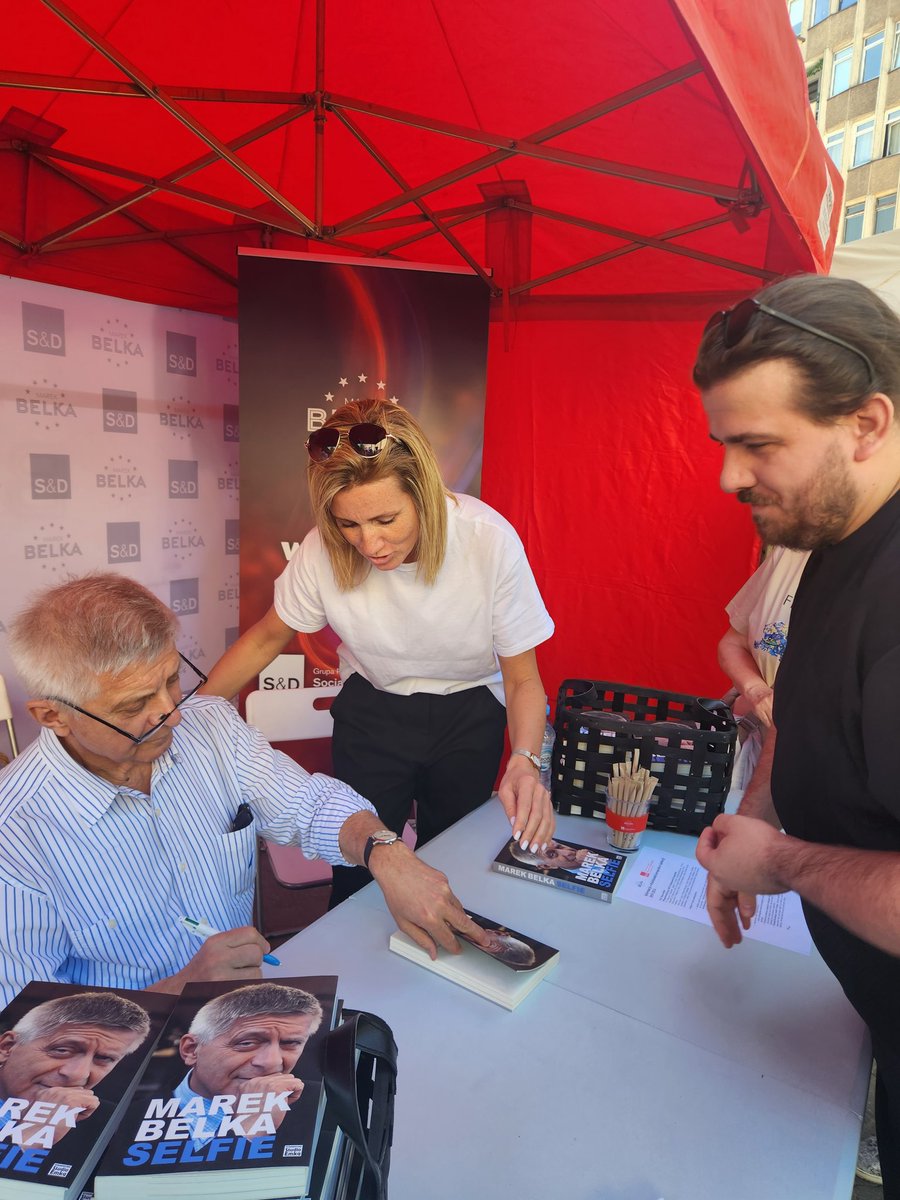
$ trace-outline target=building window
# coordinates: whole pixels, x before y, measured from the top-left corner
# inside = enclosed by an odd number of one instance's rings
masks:
[[[856,5],[857,0],[839,0],[838,7],[839,11]]]
[[[900,23],[897,23],[895,26],[891,56],[890,69],[893,70],[900,67]]]
[[[850,77],[852,54],[853,50],[852,46],[848,46],[835,53],[832,68],[831,90],[830,95],[834,96],[848,89],[850,85]]]
[[[885,122],[885,135],[883,152],[885,156],[900,153],[900,108],[887,111]]]
[[[794,35],[800,35],[802,27],[804,0],[789,0],[789,17]]]
[[[860,78],[860,82],[865,82],[876,78],[880,75],[885,37],[883,30],[864,39]]]
[[[856,167],[871,161],[873,154],[874,132],[874,118],[871,118],[855,126],[852,167]]]
[[[875,203],[875,211],[874,234],[878,234],[892,230],[894,226],[897,193],[877,197]]]
[[[808,91],[808,98],[815,117],[818,119],[821,78],[821,74],[817,73],[807,79]]]
[[[827,135],[825,143],[827,151],[838,170],[843,170],[843,164],[844,130]]]
[[[829,16],[830,10],[830,0],[815,0],[812,20],[810,24],[815,24],[823,20]]]
[[[865,202],[863,201],[846,206],[844,224],[844,243],[848,243],[862,238],[865,209]]]

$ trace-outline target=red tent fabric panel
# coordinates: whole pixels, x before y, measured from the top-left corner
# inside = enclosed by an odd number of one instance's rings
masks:
[[[235,246],[264,244],[295,251],[306,248],[304,220],[321,222],[308,245],[341,253],[389,252],[416,261],[460,264],[462,253],[485,267],[482,207],[515,186],[534,209],[531,270],[541,296],[749,291],[759,271],[823,270],[837,222],[817,228],[830,163],[809,117],[804,71],[780,0],[643,0],[639,5],[610,0],[568,6],[562,19],[541,0],[399,0],[389,7],[366,0],[324,0],[321,211],[316,213],[316,4],[309,0],[269,0],[264,8],[239,0],[224,8],[213,0],[72,0],[70,13],[53,0],[18,0],[0,66],[1,102],[21,111],[20,123],[0,121],[0,270],[140,299],[158,299],[159,253],[177,305],[235,311]],[[183,173],[223,143],[243,138],[234,152],[255,179],[221,159]],[[139,193],[143,198],[59,239],[69,222]],[[457,246],[433,228],[404,188],[421,185],[426,209],[442,215]],[[679,256],[657,245],[618,257],[632,232],[678,245]],[[137,79],[199,126],[192,131],[161,103],[140,92]],[[250,136],[268,121],[276,124],[263,136]],[[159,241],[125,243],[126,234]],[[469,162],[479,169],[453,178]]]
[[[562,678],[583,676],[704,695],[720,695],[730,685],[716,664],[716,643],[728,625],[724,605],[752,571],[755,536],[748,512],[718,488],[721,450],[712,443],[689,375],[702,326],[690,313],[685,319],[521,322],[510,331],[511,349],[504,349],[505,328],[499,322],[491,326],[483,497],[508,517],[519,531],[557,627],[555,637],[538,651],[543,680],[552,698]]]
[[[842,190],[808,111],[805,74],[782,0],[596,0],[554,8],[542,0],[266,0],[190,0],[16,0],[0,68],[0,271],[136,299],[235,313],[237,246],[348,255],[374,254],[475,269],[494,296],[486,416],[484,494],[520,528],[560,629],[541,657],[549,687],[574,672],[705,693],[723,689],[713,649],[724,624],[722,605],[750,572],[754,534],[746,514],[716,488],[718,453],[709,442],[688,374],[703,317],[779,274],[828,269]]]
[[[769,263],[788,274],[795,269],[790,260],[801,238],[811,250],[815,271],[827,272],[833,250],[843,188],[841,176],[831,159],[819,152],[821,140],[808,99],[805,69],[795,37],[791,34],[787,6],[780,0],[757,0],[752,7],[755,18],[766,22],[775,35],[764,40],[748,37],[749,6],[724,0],[673,0],[694,42],[710,67],[709,76],[717,93],[735,114],[748,150],[755,147],[763,159],[768,176],[784,205],[774,207],[775,217],[785,232],[787,259],[773,258]],[[784,212],[792,213],[793,230],[784,221]]]

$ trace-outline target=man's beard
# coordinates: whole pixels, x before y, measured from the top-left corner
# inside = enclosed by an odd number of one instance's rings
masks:
[[[736,496],[742,503],[759,505],[752,517],[763,542],[796,550],[810,550],[839,541],[844,535],[857,504],[858,498],[846,464],[837,446],[832,445],[827,449],[820,467],[802,489],[787,496],[787,507],[776,502],[768,502],[764,496],[758,496],[750,489],[739,491]],[[771,510],[767,519],[766,509]]]

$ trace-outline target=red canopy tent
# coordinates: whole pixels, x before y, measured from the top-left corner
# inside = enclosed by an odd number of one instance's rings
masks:
[[[734,503],[716,493],[717,452],[709,445],[688,379],[700,323],[705,314],[781,274],[828,269],[841,186],[809,114],[802,62],[781,0],[642,0],[640,4],[586,0],[552,9],[536,0],[396,0],[390,7],[359,0],[216,0],[74,0],[17,0],[0,63],[0,268],[6,273],[141,300],[230,314],[236,310],[236,246],[247,245],[469,265],[495,298],[485,434],[484,495],[519,528],[559,628],[541,663],[551,691],[563,675],[584,674],[701,693],[721,686],[713,651],[724,622],[721,606],[751,568],[752,528]]]

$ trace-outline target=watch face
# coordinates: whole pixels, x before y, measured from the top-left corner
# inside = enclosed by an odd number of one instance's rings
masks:
[[[375,831],[368,837],[365,848],[363,857],[365,866],[368,867],[370,854],[375,845],[388,845],[393,844],[399,840],[399,836],[392,831],[383,829]]]

